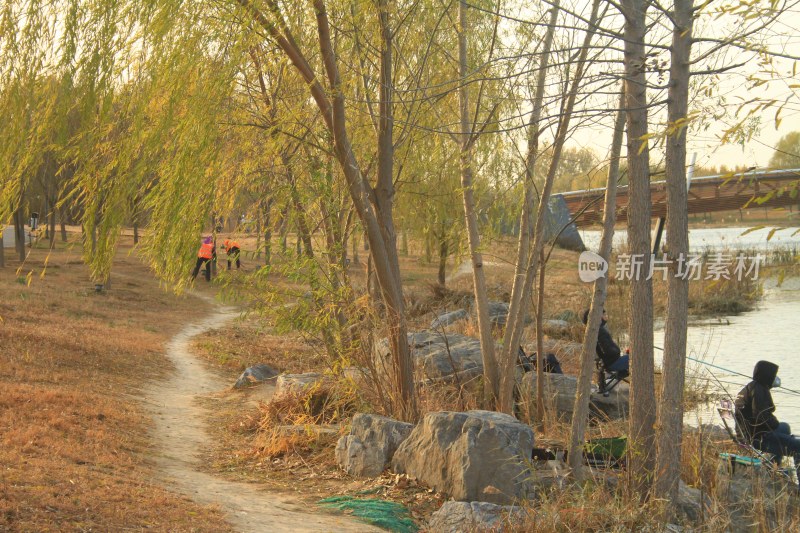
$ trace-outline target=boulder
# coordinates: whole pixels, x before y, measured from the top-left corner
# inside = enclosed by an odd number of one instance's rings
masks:
[[[582,345],[573,341],[544,338],[544,353],[555,353],[560,360],[571,360],[569,359],[579,360],[582,348]],[[524,344],[523,347],[526,353],[532,353],[537,351],[536,342]]]
[[[700,489],[690,487],[682,481],[679,481],[678,498],[676,503],[679,515],[691,522],[697,523],[703,515],[704,509],[710,509],[712,504],[710,497],[707,494],[703,495]]]
[[[509,309],[509,304],[502,302],[489,302],[489,317],[493,326],[505,326]],[[473,314],[477,313],[477,309],[476,307]]]
[[[303,374],[282,374],[277,378],[275,394],[275,398],[291,394],[295,394],[312,388],[325,381],[324,375],[317,373],[305,373]]]
[[[544,373],[545,383],[544,399],[547,407],[559,418],[569,420],[573,413],[575,398],[577,394],[577,377],[573,375]],[[629,385],[623,382],[619,384],[605,397],[597,392],[597,387],[593,385],[592,393],[590,397],[590,412],[597,416],[606,417],[610,419],[619,419],[624,418],[628,415],[629,395]],[[523,375],[521,387],[522,398],[528,400],[533,407],[536,403],[537,393],[536,372],[530,372]]]
[[[800,510],[800,502],[797,497],[797,485],[789,476],[780,474],[763,465],[752,466],[720,458],[717,473],[716,498],[727,511],[730,521],[730,532],[744,532],[755,531],[757,524],[763,525],[764,530],[775,531],[786,531],[793,530],[789,523]]]
[[[620,382],[609,394],[607,397],[594,391],[591,397],[591,401],[592,411],[596,414],[606,417],[611,420],[627,418],[629,410],[630,385],[625,382]]]
[[[490,301],[488,305],[488,312],[490,320],[493,326],[505,326],[507,321],[509,309],[509,304],[505,302]],[[477,317],[477,308],[473,302],[473,304],[470,312],[473,317]],[[533,321],[529,315],[525,315],[525,324],[529,324]]]
[[[480,344],[478,339],[459,334],[430,331],[423,331],[408,334],[408,340],[416,375],[419,380],[436,381],[444,378],[451,379],[455,373],[467,379],[481,375],[483,371]],[[388,342],[384,339],[375,345],[376,368],[387,374],[392,367],[391,358]]]
[[[562,490],[566,488],[567,484],[567,480],[570,470],[564,461],[559,459],[553,459],[549,460],[537,460],[531,461],[531,483],[536,491],[548,492],[551,490]]]
[[[440,315],[433,320],[430,325],[430,330],[438,330],[459,320],[468,318],[469,314],[466,309],[461,309]]]
[[[407,474],[456,500],[465,501],[486,501],[499,504],[508,504],[527,497],[532,488],[527,465],[533,445],[534,435],[531,428],[507,414],[485,411],[443,412],[428,413],[399,447],[392,460],[392,468],[395,472]]]
[[[352,421],[351,433],[339,439],[336,448],[336,456],[339,466],[351,475],[359,477],[375,477],[381,474],[389,465],[394,454],[401,442],[407,438],[413,429],[413,425],[377,415],[360,413],[355,415]]]
[[[564,374],[553,374],[544,372],[544,379],[545,383],[544,394],[545,406],[559,418],[571,418],[573,411],[575,398],[577,393],[577,377]],[[522,379],[522,398],[529,400],[531,405],[535,405],[537,396],[537,386],[536,371],[526,373]]]
[[[546,331],[558,333],[563,333],[569,329],[570,323],[564,320],[554,319],[543,320],[543,329]]]
[[[262,382],[266,380],[271,379],[279,375],[278,371],[266,364],[257,364],[246,369],[239,377],[234,385],[236,389]]]
[[[426,530],[432,533],[461,533],[466,531],[499,532],[510,530],[521,526],[525,518],[525,511],[520,506],[502,506],[486,502],[469,502],[449,501],[444,503],[440,509],[432,514]]]
[[[545,216],[544,238],[548,241],[555,238],[557,245],[562,248],[579,252],[584,252],[586,248],[564,198],[562,194],[556,194],[551,196]]]

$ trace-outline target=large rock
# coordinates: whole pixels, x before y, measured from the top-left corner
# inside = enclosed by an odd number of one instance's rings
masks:
[[[577,377],[572,375],[544,373],[545,388],[544,393],[545,406],[553,412],[559,418],[567,420],[571,419],[574,408],[574,403],[577,392]],[[597,387],[593,385],[592,393],[590,397],[590,412],[597,416],[606,417],[610,419],[618,419],[626,417],[628,412],[629,386],[625,383],[620,383],[605,397],[597,392]],[[521,386],[522,398],[530,402],[530,406],[535,406],[537,397],[537,384],[535,371],[524,374]]]
[[[488,312],[490,320],[494,326],[505,326],[509,309],[509,304],[502,302],[489,302],[489,307]],[[475,308],[475,314],[477,311]]]
[[[684,518],[691,522],[695,523],[699,521],[710,508],[712,503],[708,495],[704,495],[700,489],[690,487],[681,480],[679,482],[678,497],[676,503],[679,513]]]
[[[544,353],[555,353],[560,360],[579,360],[582,348],[582,344],[571,341],[558,339],[544,338]],[[523,347],[526,353],[532,353],[537,351],[536,343],[532,342],[524,345]]]
[[[280,373],[268,365],[264,364],[258,364],[251,367],[248,367],[239,377],[234,385],[234,388],[240,388],[262,382],[266,380],[274,378]]]
[[[563,460],[557,459],[551,460],[535,460],[531,461],[531,482],[536,492],[548,492],[552,490],[562,490],[566,488],[568,476],[570,472],[569,468]]]
[[[439,412],[427,414],[398,449],[392,461],[392,468],[395,472],[408,474],[456,500],[465,501],[486,501],[499,504],[508,504],[528,496],[532,489],[527,466],[533,445],[534,435],[532,429],[506,414],[486,411],[470,411],[468,412]]]
[[[502,506],[486,502],[470,502],[449,501],[444,503],[440,509],[432,514],[426,530],[432,533],[458,533],[478,531],[483,532],[500,532],[519,527],[525,520],[525,511],[520,506]]]
[[[800,503],[797,496],[797,485],[788,477],[772,471],[765,466],[751,466],[720,458],[717,472],[716,499],[725,507],[730,519],[730,532],[749,532],[762,530],[758,525],[769,531],[785,531],[796,530],[796,523],[789,524],[800,510]]]
[[[626,418],[629,412],[630,385],[625,382],[620,382],[606,397],[594,391],[591,397],[591,405],[594,413],[608,418],[612,420]]]
[[[504,302],[490,301],[488,304],[488,315],[493,326],[505,326],[508,318],[509,304]],[[477,317],[477,308],[473,302],[473,304],[470,312],[473,317]],[[530,315],[525,315],[525,324],[530,324],[532,321]]]
[[[291,394],[296,394],[310,389],[320,384],[325,382],[325,378],[322,374],[316,373],[306,373],[302,374],[282,374],[277,378],[275,394],[274,395],[276,398]]]
[[[577,377],[564,374],[553,374],[544,372],[544,396],[545,406],[559,418],[571,418],[573,411],[575,398],[577,393]],[[522,380],[522,397],[530,401],[531,406],[535,405],[537,396],[537,375],[535,371],[526,373]]]
[[[466,309],[461,309],[440,315],[433,320],[430,325],[430,330],[438,330],[459,320],[468,318],[469,314]]]
[[[581,252],[586,250],[585,246],[574,222],[563,195],[559,194],[551,196],[545,216],[545,224],[544,235],[546,240],[550,242],[554,237],[559,247],[570,250]]]
[[[544,319],[543,322],[543,327],[544,331],[553,333],[562,334],[566,332],[570,327],[570,323],[564,320],[556,319]]]
[[[478,339],[454,333],[443,333],[432,331],[423,331],[408,334],[408,340],[417,379],[428,381],[436,381],[445,378],[450,378],[455,374],[467,379],[481,375],[483,371],[480,344]],[[387,340],[382,340],[375,346],[376,368],[387,374],[392,367],[389,346]]]
[[[413,429],[413,425],[377,415],[360,413],[355,415],[352,421],[351,433],[339,439],[336,448],[336,456],[339,466],[351,475],[359,477],[374,477],[380,475],[389,465],[394,454],[401,442],[407,438]]]

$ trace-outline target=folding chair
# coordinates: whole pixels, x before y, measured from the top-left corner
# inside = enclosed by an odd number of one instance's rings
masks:
[[[599,391],[604,397],[608,397],[610,392],[622,381],[627,381],[627,373],[623,375],[616,371],[610,371],[606,369],[602,360],[600,357],[595,356],[595,363],[598,373],[598,385]]]
[[[757,466],[764,465],[776,471],[788,480],[793,483],[791,474],[781,467],[774,454],[760,450],[754,447],[742,436],[736,431],[735,418],[735,407],[733,401],[729,399],[721,399],[717,409],[726,431],[731,439],[743,453],[750,457],[745,457],[735,454],[721,453],[720,458],[730,461],[731,467],[731,471],[734,472],[737,464],[744,464],[750,466]]]
[[[744,452],[768,462],[772,462],[774,458],[773,454],[762,451],[754,447],[744,438],[735,431],[735,407],[733,401],[729,399],[721,399],[717,409],[726,431],[733,442]]]

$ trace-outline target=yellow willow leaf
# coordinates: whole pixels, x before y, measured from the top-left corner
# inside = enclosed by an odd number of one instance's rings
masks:
[[[740,236],[743,236],[756,231],[759,230],[763,229],[766,227],[763,225],[753,227],[749,228],[740,234]]]
[[[767,239],[768,243],[769,242],[777,231],[780,231],[787,228],[772,228],[768,234]]]
[[[648,144],[647,139],[644,139],[641,144],[639,148],[637,153],[640,154],[642,154],[645,149],[647,148]]]

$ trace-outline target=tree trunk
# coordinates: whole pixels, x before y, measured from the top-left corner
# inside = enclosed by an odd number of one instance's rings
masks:
[[[26,256],[25,247],[25,232],[22,208],[20,207],[15,211],[14,216],[15,244],[15,248],[20,262],[24,261]]]
[[[535,196],[535,167],[538,156],[538,148],[542,108],[551,48],[559,11],[560,0],[556,0],[552,5],[547,33],[546,32],[541,58],[539,62],[536,90],[533,100],[533,109],[528,125],[528,142],[526,159],[524,200],[521,214],[517,258],[508,314],[503,342],[503,354],[501,360],[501,381],[500,408],[504,413],[513,408],[513,388],[516,377],[515,360],[513,356],[516,352],[511,344],[511,338],[514,329],[512,325],[522,306],[522,294],[530,259],[529,255],[530,245],[533,235],[533,216]]]
[[[583,455],[582,450],[589,411],[589,403],[591,392],[591,378],[593,373],[598,333],[602,318],[602,314],[606,298],[609,273],[608,270],[604,276],[595,280],[589,315],[584,333],[581,357],[581,365],[571,427],[568,457],[569,465],[577,479],[583,479]],[[610,162],[604,204],[603,230],[599,250],[599,254],[608,265],[611,253],[616,217],[616,194],[619,177],[619,168],[621,148],[625,126],[624,91],[620,95],[619,108],[615,124],[610,154]]]
[[[688,127],[678,127],[674,134],[668,137],[666,143],[667,231],[667,257],[669,269],[667,313],[665,327],[662,389],[659,401],[657,473],[654,495],[669,502],[665,509],[673,509],[677,501],[679,484],[683,418],[683,400],[687,331],[688,297],[689,283],[685,276],[680,277],[677,269],[680,259],[685,259],[689,252],[688,227],[688,193],[686,183],[686,140]],[[668,122],[673,127],[687,118],[689,90],[693,0],[674,0],[673,33],[668,101]],[[669,519],[675,512],[668,511]]]
[[[433,237],[430,233],[424,236],[424,258],[425,264],[430,264],[432,261],[432,241]]]
[[[49,247],[51,250],[55,248],[56,230],[56,217],[55,208],[53,207],[48,214],[48,229]]]
[[[4,226],[0,225],[0,268],[4,268],[5,266],[5,246],[3,240],[3,234]]]
[[[545,408],[544,403],[544,360],[545,356],[544,351],[544,344],[542,327],[543,325],[543,315],[545,284],[545,270],[544,249],[540,250],[539,265],[539,284],[537,292],[536,321],[537,370],[537,399],[536,422],[540,430],[544,429]]]
[[[289,228],[288,220],[289,206],[288,203],[280,213],[279,233],[280,237],[281,252],[284,256],[287,252],[288,246],[287,242],[288,240],[288,226]]]
[[[263,235],[264,245],[263,249],[264,253],[264,265],[269,267],[271,262],[271,251],[272,229],[271,212],[272,198],[269,198],[265,203],[263,210]],[[262,228],[259,228],[259,239],[261,236],[260,231],[261,233]],[[258,253],[260,259],[261,250],[259,249]],[[259,216],[259,226],[261,223],[261,219]]]
[[[66,229],[66,220],[63,207],[59,208],[60,230],[62,242],[66,243],[68,239]]]
[[[464,208],[472,264],[475,300],[484,374],[484,393],[487,409],[494,409],[499,395],[499,372],[495,355],[495,349],[491,323],[489,316],[489,305],[482,259],[480,238],[474,196],[473,171],[473,158],[472,154],[474,143],[470,118],[468,95],[467,35],[469,30],[467,18],[467,0],[459,0],[458,46],[459,52],[459,71],[460,85],[458,93],[459,97],[460,119],[461,132],[459,136],[460,142],[460,166]]]
[[[351,237],[351,243],[352,251],[351,249],[352,261],[354,265],[360,264],[360,258],[359,254],[358,249],[359,240],[358,233],[354,232]]]
[[[627,133],[627,149],[629,184],[628,227],[628,247],[632,260],[641,261],[641,271],[632,273],[630,305],[631,313],[630,328],[631,360],[630,423],[628,448],[629,472],[632,492],[645,499],[649,496],[652,485],[655,459],[655,433],[656,412],[654,384],[653,339],[653,303],[652,282],[648,278],[651,249],[651,206],[649,164],[649,152],[647,144],[648,121],[645,67],[646,50],[645,46],[647,1],[643,0],[622,0],[625,28],[624,56],[626,87]]]
[[[447,260],[449,253],[449,244],[447,238],[443,238],[440,240],[439,253],[438,282],[441,287],[445,287],[446,283],[446,266]]]

